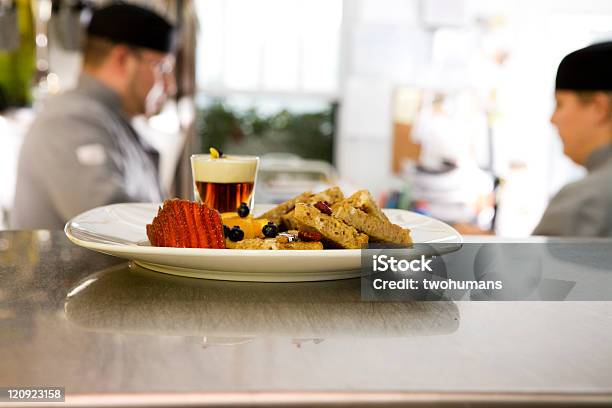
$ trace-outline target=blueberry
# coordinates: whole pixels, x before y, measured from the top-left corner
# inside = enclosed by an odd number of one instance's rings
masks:
[[[238,208],[237,211],[238,215],[242,218],[246,217],[248,216],[250,211],[249,208],[246,203],[242,202]]]
[[[241,230],[239,226],[235,226],[229,231],[228,236],[231,241],[236,242],[241,241],[244,237],[244,231]]]
[[[224,237],[228,237],[230,230],[230,228],[226,225],[224,223],[223,228]]]
[[[268,224],[263,227],[262,230],[263,235],[267,238],[275,238],[278,234],[278,228],[274,223],[270,221]]]

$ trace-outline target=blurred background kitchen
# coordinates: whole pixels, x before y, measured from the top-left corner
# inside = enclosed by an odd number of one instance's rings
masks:
[[[347,191],[368,187],[383,206],[415,210],[452,223],[465,223],[506,236],[529,236],[552,195],[563,185],[582,176],[584,171],[563,156],[558,136],[549,121],[554,102],[554,77],[560,59],[570,51],[612,37],[612,2],[567,0],[275,0],[159,0],[134,2],[154,8],[182,28],[182,42],[175,72],[179,91],[158,116],[135,119],[135,127],[161,152],[160,181],[173,195],[188,197],[192,194],[189,155],[216,146],[228,153],[259,154],[262,158],[255,202],[278,202],[307,189],[320,189],[329,184],[340,184]],[[81,27],[93,6],[104,1],[64,0],[0,0],[0,229],[7,228],[13,200],[18,152],[26,129],[48,97],[75,86],[80,66]]]

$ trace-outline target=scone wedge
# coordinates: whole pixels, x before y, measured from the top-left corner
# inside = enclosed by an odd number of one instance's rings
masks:
[[[335,186],[308,197],[298,202],[309,204],[314,204],[320,201],[328,202],[331,205],[340,202],[345,198],[341,190],[338,186]],[[280,217],[281,224],[284,229],[290,230],[299,228],[299,224],[295,218],[295,211],[292,210]]]
[[[297,203],[294,212],[294,217],[299,224],[301,230],[312,231],[319,232],[323,237],[323,241],[326,246],[337,248],[354,249],[359,249],[364,248],[367,244],[369,239],[367,235],[359,232],[353,227],[346,224],[342,221],[331,216],[323,213],[313,206],[305,203]]]
[[[295,206],[296,203],[306,201],[310,197],[314,195],[311,191],[307,191],[296,196],[280,204],[258,217],[255,219],[266,219],[278,225],[281,223],[281,217],[292,210]]]
[[[347,205],[361,210],[367,214],[374,216],[380,219],[388,222],[389,221],[387,217],[379,207],[371,194],[368,190],[364,189],[356,192],[349,197],[339,202],[332,205],[332,209],[341,205]]]
[[[367,235],[373,241],[390,243],[402,246],[409,246],[413,243],[410,235],[410,231],[392,223],[386,219],[384,220],[374,215],[370,215],[358,208],[352,206],[345,202],[332,208],[332,216],[353,227],[358,231]]]

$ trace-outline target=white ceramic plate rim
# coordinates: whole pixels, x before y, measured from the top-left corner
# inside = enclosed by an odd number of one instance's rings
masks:
[[[113,254],[133,254],[135,250],[143,254],[176,255],[194,256],[209,255],[219,257],[234,257],[242,255],[265,258],[276,257],[280,254],[284,256],[305,257],[323,255],[333,257],[359,256],[361,249],[311,250],[289,251],[275,251],[224,249],[158,247],[147,245],[140,245],[136,242],[123,244],[119,243],[103,243],[77,238],[72,231],[78,229],[78,220],[104,208],[131,205],[148,205],[157,207],[161,204],[145,203],[120,203],[91,209],[75,217],[66,223],[64,231],[69,240],[80,246],[101,252]],[[391,214],[398,212],[407,213],[414,217],[421,218],[425,221],[437,224],[444,228],[449,234],[444,238],[422,242],[414,242],[428,244],[434,243],[463,244],[463,237],[453,228],[444,222],[416,213],[404,210],[394,209],[384,209],[384,213]],[[262,213],[273,205],[261,204],[255,206],[258,213]]]

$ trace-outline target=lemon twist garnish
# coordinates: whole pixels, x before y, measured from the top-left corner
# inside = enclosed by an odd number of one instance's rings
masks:
[[[209,151],[212,158],[220,158],[222,155],[222,153],[218,150],[213,147],[210,147]]]

